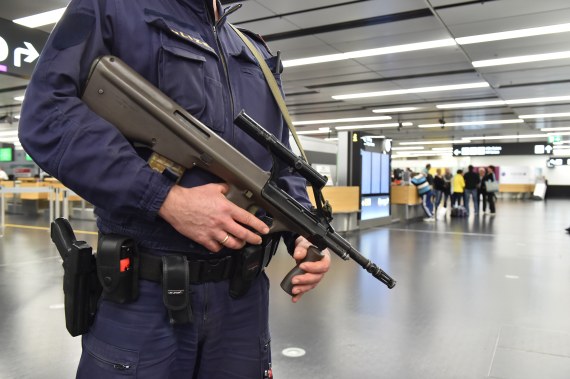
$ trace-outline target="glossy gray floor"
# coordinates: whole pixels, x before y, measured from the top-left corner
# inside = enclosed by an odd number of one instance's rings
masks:
[[[362,378],[443,379],[448,378],[555,379],[570,378],[570,237],[564,230],[570,223],[570,200],[552,200],[544,202],[502,200],[498,203],[497,216],[481,215],[467,219],[448,219],[430,223],[398,224],[345,235],[355,246],[398,280],[397,286],[390,291],[353,263],[334,258],[332,270],[321,285],[297,304],[293,304],[277,284],[294,263],[285,253],[277,256],[268,271],[272,281],[272,345],[275,377],[279,379]],[[80,341],[65,332],[62,301],[60,260],[46,230],[7,227],[0,242],[0,378],[73,378],[80,351]],[[7,223],[47,226],[47,216],[21,218],[12,216]],[[307,354],[294,358],[283,356],[282,350],[292,347],[304,349]],[[72,222],[77,229],[94,230],[93,224]],[[94,235],[77,235],[93,244]]]

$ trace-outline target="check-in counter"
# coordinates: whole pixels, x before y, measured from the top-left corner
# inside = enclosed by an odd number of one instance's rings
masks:
[[[67,188],[57,180],[49,177],[45,181],[41,181],[36,178],[19,178],[14,181],[1,181],[0,185],[3,189],[2,196],[6,206],[6,211],[10,213],[25,214],[36,214],[41,210],[49,206],[52,212],[51,206],[56,206],[55,214],[59,215],[60,208],[63,207],[63,212],[64,216],[69,217],[69,210],[74,211],[71,213],[80,213],[78,217],[72,214],[72,217],[81,218],[91,220],[93,216],[92,208],[87,209],[85,201]],[[72,202],[81,202],[81,207],[70,209],[68,205]],[[85,212],[89,217],[81,217]]]
[[[425,217],[425,214],[421,205],[421,199],[418,194],[416,186],[412,185],[392,185],[390,194],[391,212],[393,219],[399,219],[404,222],[415,219]]]
[[[527,196],[531,196],[533,193],[535,188],[535,184],[505,184],[499,183],[499,194],[510,194],[512,197],[523,198]]]
[[[347,231],[357,229],[358,225],[358,213],[360,210],[360,200],[359,187],[355,186],[325,186],[322,190],[323,198],[328,201],[332,208],[333,212],[333,220],[331,224],[336,231]],[[308,186],[307,190],[312,204],[316,206],[312,188]]]

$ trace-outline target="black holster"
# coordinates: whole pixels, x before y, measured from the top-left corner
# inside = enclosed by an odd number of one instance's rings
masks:
[[[190,285],[190,277],[188,261],[186,256],[176,255],[166,255],[162,257],[163,266],[162,274],[163,302],[168,311],[170,322],[172,324],[186,324],[192,322],[191,294]]]
[[[266,235],[262,236],[262,241],[261,245],[253,245],[247,244],[235,258],[236,262],[233,274],[230,280],[229,295],[235,299],[244,296],[250,288],[254,280],[263,270],[269,263],[276,251],[279,243],[281,234],[276,232],[276,234]]]
[[[66,327],[72,337],[86,333],[93,322],[97,309],[98,301],[101,295],[101,286],[97,278],[95,259],[91,246],[84,241],[78,241],[68,220],[62,218],[58,218],[51,223],[50,234],[52,240],[56,246],[63,260],[64,275],[63,282]]]
[[[139,290],[138,266],[139,262],[137,250],[135,242],[131,239],[124,236],[113,234],[100,235],[97,254],[97,274],[100,282],[103,288],[103,298],[121,304],[133,301],[138,298]]]
[[[63,285],[65,308],[66,327],[71,336],[76,336],[86,333],[93,322],[96,313],[98,301],[101,295],[101,286],[97,279],[95,263],[95,259],[92,253],[92,247],[83,241],[77,241],[73,246],[69,257],[63,261],[64,272]]]

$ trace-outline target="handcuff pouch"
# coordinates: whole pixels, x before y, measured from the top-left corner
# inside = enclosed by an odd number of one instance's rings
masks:
[[[187,257],[182,255],[164,255],[162,258],[162,277],[163,299],[164,304],[168,311],[170,324],[187,324],[192,322],[191,296],[189,267]]]

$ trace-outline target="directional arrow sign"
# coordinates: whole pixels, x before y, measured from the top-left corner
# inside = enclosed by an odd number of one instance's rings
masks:
[[[0,19],[0,73],[6,73],[25,78],[29,78],[34,70],[39,54],[46,42],[49,35],[45,32],[39,30],[27,28],[4,19]]]
[[[457,156],[457,155],[461,155],[461,150],[459,149],[455,149],[453,152],[453,154]]]
[[[22,54],[27,56],[24,60],[25,62],[30,63],[37,59],[40,55],[32,44],[28,42],[24,42],[26,48],[19,47],[15,49],[14,54],[14,66],[18,67],[22,66],[21,59]]]

